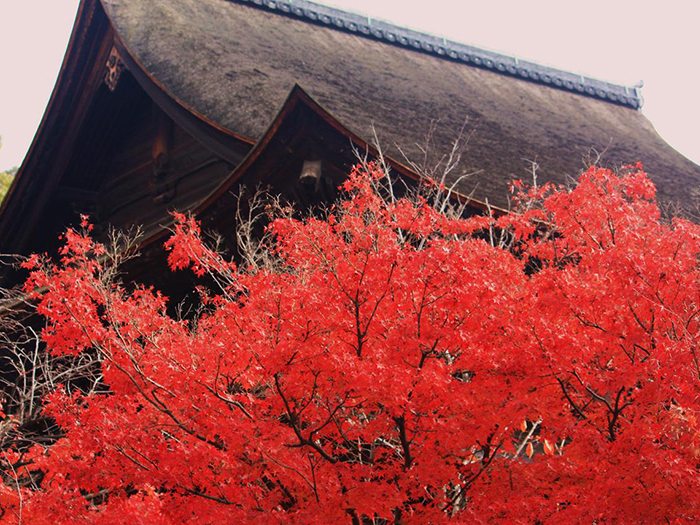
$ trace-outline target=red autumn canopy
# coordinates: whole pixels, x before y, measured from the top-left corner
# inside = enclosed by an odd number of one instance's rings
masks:
[[[170,316],[165,298],[147,287],[127,293],[89,233],[68,231],[62,260],[55,264],[35,256],[27,290],[43,290],[36,298],[47,325],[42,336],[53,357],[95,352],[106,392],[87,394],[76,385],[60,387],[44,400],[46,414],[54,418],[66,434],[52,446],[4,452],[3,519],[16,520],[19,512],[28,523],[98,522],[103,523],[364,523],[565,522],[678,523],[700,519],[700,476],[698,331],[700,320],[700,227],[683,219],[662,220],[654,200],[654,187],[638,166],[619,174],[591,167],[572,191],[549,187],[519,191],[520,209],[500,219],[449,217],[426,200],[388,199],[379,187],[381,172],[357,170],[345,185],[349,197],[323,218],[277,219],[270,226],[265,266],[241,268],[205,246],[195,220],[182,216],[168,245],[173,270],[191,267],[213,286],[200,290],[200,310],[184,319]],[[39,487],[14,488],[37,470],[44,474]]]

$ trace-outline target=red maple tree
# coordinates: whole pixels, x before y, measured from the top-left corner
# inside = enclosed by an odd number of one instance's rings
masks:
[[[700,320],[700,227],[683,219],[662,220],[654,199],[654,187],[638,166],[618,174],[591,167],[572,191],[549,187],[516,190],[521,209],[500,218],[450,218],[426,201],[385,199],[377,188],[379,170],[356,170],[345,185],[349,196],[324,218],[278,219],[270,225],[269,265],[242,268],[205,246],[196,221],[181,215],[168,245],[171,267],[208,275],[215,288],[201,289],[199,313],[185,320],[168,315],[166,298],[148,287],[126,292],[100,246],[85,232],[68,231],[60,262],[34,257],[25,264],[33,270],[25,289],[37,292],[38,311],[47,319],[42,337],[54,357],[94,353],[106,392],[87,394],[76,386],[57,387],[44,401],[44,412],[61,426],[64,436],[51,446],[8,450],[3,455],[4,481],[0,494],[5,520],[32,523],[259,523],[653,523],[687,523],[700,519],[700,464],[698,331]]]

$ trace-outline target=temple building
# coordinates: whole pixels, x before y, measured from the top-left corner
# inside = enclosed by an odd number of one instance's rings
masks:
[[[512,180],[527,178],[531,161],[538,164],[540,181],[573,181],[591,158],[610,168],[641,160],[657,185],[660,201],[690,208],[693,190],[700,187],[700,168],[667,145],[642,113],[639,90],[546,67],[301,0],[82,0],[60,74],[39,130],[0,211],[0,253],[23,253],[55,251],[60,233],[87,213],[99,232],[138,225],[144,227],[144,246],[157,245],[170,223],[172,210],[190,211],[226,237],[233,221],[231,195],[239,185],[265,185],[305,205],[331,199],[361,151],[374,156],[379,145],[394,171],[415,180],[424,167],[449,154],[456,140],[466,141],[460,164],[450,175],[473,209],[508,208],[508,187]],[[147,257],[159,258],[144,249],[143,278],[155,281]]]

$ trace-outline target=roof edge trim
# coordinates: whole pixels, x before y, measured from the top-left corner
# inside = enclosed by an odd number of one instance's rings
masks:
[[[246,171],[265,150],[285,121],[287,117],[297,105],[301,104],[318,115],[331,126],[347,138],[356,147],[365,151],[372,157],[379,158],[381,153],[373,145],[351,131],[342,124],[329,112],[311,97],[299,84],[295,84],[290,91],[285,101],[269,125],[267,130],[243,160],[221,184],[207,197],[196,206],[193,213],[195,216],[199,215],[209,207],[224,193],[230,190],[235,183],[240,180]],[[498,215],[508,213],[507,210],[496,207],[453,190],[450,194],[457,200],[468,204],[478,209]],[[386,164],[401,175],[418,183],[425,180],[421,175],[402,163],[390,157],[385,157]]]
[[[245,4],[261,9],[292,17],[316,24],[394,45],[433,55],[445,59],[452,60],[505,75],[598,99],[640,110],[644,102],[638,88],[615,84],[493,52],[428,34],[400,27],[389,23],[322,5],[306,0],[226,0],[233,3]]]
[[[380,154],[376,148],[344,126],[305,91],[299,84],[295,84],[290,91],[284,102],[268,126],[267,130],[237,167],[206,197],[189,212],[196,218],[199,218],[215,205],[216,201],[223,195],[231,190],[237,182],[244,178],[246,173],[267,148],[294,109],[300,104],[318,115],[331,126],[346,137],[356,147],[365,151],[372,157],[378,158]],[[499,216],[510,213],[506,210],[486,203],[452,190],[449,196],[459,202],[467,204],[483,212]],[[402,176],[419,183],[424,179],[412,169],[389,157],[385,157],[386,164]],[[171,219],[168,223],[163,224],[164,228],[141,240],[138,246],[142,248],[162,240],[169,231],[169,227],[175,222]]]
[[[48,122],[60,95],[59,91],[64,82],[64,77],[69,76],[67,70],[76,47],[79,47],[79,41],[91,21],[94,11],[94,4],[86,1],[81,1],[78,6],[73,24],[73,28],[61,64],[58,74],[42,116],[38,127],[35,132],[29,147],[4,198],[0,202],[0,229],[7,209],[13,205],[14,194],[19,191],[18,187],[22,185],[24,181],[25,166],[33,157],[34,150],[39,148],[38,144],[43,136],[43,129],[49,126]]]

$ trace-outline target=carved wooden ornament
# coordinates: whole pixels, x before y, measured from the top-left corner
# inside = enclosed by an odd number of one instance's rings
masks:
[[[108,58],[105,65],[105,74],[104,79],[105,83],[111,92],[115,90],[121,73],[124,68],[124,64],[116,48],[112,47]]]

